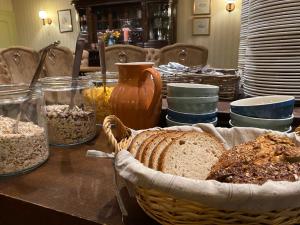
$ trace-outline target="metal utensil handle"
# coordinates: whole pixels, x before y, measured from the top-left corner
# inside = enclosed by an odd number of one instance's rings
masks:
[[[74,105],[74,97],[76,92],[77,84],[77,79],[79,76],[80,70],[80,66],[83,52],[86,41],[85,39],[81,38],[78,37],[76,44],[75,56],[74,61],[72,73],[72,84],[71,99],[69,107],[71,109],[73,109]]]
[[[104,90],[105,93],[106,91],[106,67],[105,50],[105,45],[103,40],[101,39],[99,39],[98,44],[99,53],[100,63],[101,71],[102,75],[102,79]]]
[[[42,54],[40,58],[39,63],[37,67],[33,77],[30,83],[29,87],[29,91],[26,97],[24,103],[23,101],[20,107],[20,110],[18,114],[16,122],[13,127],[13,132],[16,133],[18,132],[18,128],[19,122],[21,118],[23,113],[26,109],[26,107],[25,103],[31,99],[32,97],[33,88],[34,88],[38,80],[44,64],[47,54],[50,50],[51,49],[59,45],[60,43],[60,41],[55,41],[55,42],[42,49]]]

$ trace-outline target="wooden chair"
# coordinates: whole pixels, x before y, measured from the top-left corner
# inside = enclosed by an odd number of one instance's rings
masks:
[[[45,72],[45,76],[70,76],[72,75],[73,61],[73,54],[72,52],[69,48],[65,47],[56,47],[52,49],[51,49],[47,55],[44,66]]]
[[[145,49],[140,47],[129,45],[114,45],[105,48],[106,59],[106,63],[107,71],[111,72],[115,72],[119,70],[115,64],[116,63],[139,62],[143,62],[146,61],[146,53]]]
[[[204,47],[195,45],[187,44],[178,43],[164,47],[160,49],[160,56],[159,65],[166,64],[170,62],[176,62],[187,66],[206,65],[207,63],[208,54],[208,50]]]
[[[2,57],[0,57],[0,84],[7,84],[11,83],[11,75],[8,70],[8,67],[6,63]]]
[[[32,49],[24,47],[12,47],[4,49],[0,52],[0,56],[2,63],[2,65],[6,65],[3,67],[5,72],[6,71],[10,74],[6,77],[10,80],[6,80],[7,82],[16,83],[28,83],[32,80],[33,76],[38,64],[39,58],[39,54],[35,51]]]

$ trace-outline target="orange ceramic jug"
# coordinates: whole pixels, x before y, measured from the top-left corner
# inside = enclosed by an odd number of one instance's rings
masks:
[[[151,67],[155,64],[148,62],[137,62],[133,63],[117,63],[119,70],[119,80],[118,84],[114,89],[111,95],[110,100],[112,108],[112,113],[121,119],[124,124],[129,127],[135,129],[144,129],[157,126],[159,122],[162,102],[161,95],[162,83],[159,72]]]

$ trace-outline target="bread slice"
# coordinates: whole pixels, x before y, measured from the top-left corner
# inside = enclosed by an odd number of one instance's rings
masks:
[[[132,141],[128,149],[129,152],[135,157],[136,157],[137,152],[140,146],[144,141],[145,140],[150,136],[156,132],[158,131],[144,131],[140,133],[135,136]]]
[[[218,158],[225,150],[223,146],[216,138],[209,134],[205,132],[188,132],[181,137],[172,142],[166,147],[161,156],[159,162],[159,170],[165,173],[196,179],[200,179],[205,180],[210,172],[211,168],[218,160]]]
[[[152,152],[161,141],[168,137],[172,132],[177,132],[175,131],[166,131],[165,133],[161,133],[161,134],[156,136],[156,137],[152,139],[152,141],[147,143],[147,144],[143,150],[141,154],[141,161],[145,166],[149,167],[149,160]]]
[[[145,139],[141,145],[140,145],[135,157],[135,158],[141,162],[142,154],[144,150],[148,145],[150,143],[155,139],[156,139],[156,138],[160,132],[154,132],[154,133]]]
[[[173,141],[177,138],[185,134],[185,132],[175,131],[177,132],[172,132],[167,134],[165,138],[159,142],[157,146],[153,149],[149,157],[149,160],[148,167],[153,169],[158,170],[158,164],[160,156],[163,150]]]

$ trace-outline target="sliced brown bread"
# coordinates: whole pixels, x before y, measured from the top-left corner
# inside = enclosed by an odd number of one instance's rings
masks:
[[[147,146],[150,143],[157,137],[159,133],[162,133],[158,131],[159,132],[155,132],[146,139],[143,142],[139,147],[139,148],[136,154],[135,158],[141,162],[142,154],[144,150]]]
[[[153,169],[158,170],[158,166],[159,158],[163,150],[173,141],[177,138],[185,134],[185,132],[183,132],[177,131],[179,132],[174,132],[168,133],[165,139],[161,140],[158,144],[153,150],[150,155],[149,160],[148,167]]]
[[[156,147],[163,139],[167,138],[169,134],[176,131],[167,131],[164,133],[162,133],[158,135],[149,142],[147,144],[143,150],[141,154],[141,161],[145,166],[149,166],[149,162],[150,156],[152,152]]]
[[[136,135],[133,139],[128,149],[129,152],[135,157],[136,157],[137,152],[140,146],[144,141],[145,140],[150,136],[156,132],[158,131],[145,131],[143,132],[142,132]]]
[[[209,134],[204,132],[188,132],[181,137],[170,143],[161,154],[159,161],[159,170],[165,173],[196,179],[200,179],[205,180],[210,172],[211,168],[218,160],[218,158],[225,150],[223,146],[216,138]]]

